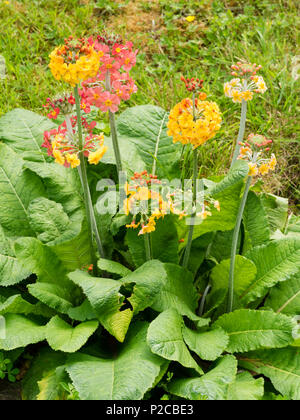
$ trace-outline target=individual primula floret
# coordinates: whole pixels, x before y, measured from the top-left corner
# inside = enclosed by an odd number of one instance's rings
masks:
[[[270,171],[274,171],[277,163],[275,155],[273,153],[268,158],[268,153],[270,149],[269,145],[273,142],[262,135],[256,134],[251,133],[248,137],[247,141],[243,143],[240,143],[240,154],[237,158],[247,161],[249,165],[249,176],[262,176],[266,174]]]
[[[69,124],[65,121],[56,129],[44,132],[44,142],[42,146],[48,149],[48,155],[55,157],[55,162],[65,166],[75,168],[80,165],[79,155],[80,151],[78,146],[77,133],[76,129],[77,125],[77,121],[76,117],[69,118]],[[82,124],[85,131],[85,140],[83,148],[83,154],[87,157],[90,164],[98,164],[107,150],[107,148],[104,144],[104,134],[96,135],[92,133],[96,123],[88,124],[85,118],[82,117]]]
[[[146,170],[140,173],[135,173],[130,182],[125,185],[125,190],[127,197],[124,202],[124,211],[126,215],[132,214],[135,217],[131,224],[125,226],[128,228],[136,228],[140,227],[139,235],[155,231],[156,221],[157,220],[163,217],[167,214],[169,209],[168,202],[163,199],[162,196],[154,186],[161,185],[161,181],[157,179],[157,176],[149,174]]]
[[[253,100],[253,93],[264,93],[267,89],[266,85],[262,76],[258,76],[257,73],[261,68],[260,65],[244,63],[238,62],[237,64],[231,66],[232,71],[231,75],[235,77],[229,82],[224,83],[224,92],[227,97],[232,98],[233,102],[237,103],[241,103],[243,99],[245,101]]]
[[[192,144],[194,148],[196,148],[203,144],[208,140],[214,137],[221,127],[221,114],[218,105],[214,102],[204,101],[206,94],[200,93],[200,99],[196,98],[195,101],[195,110],[194,108],[192,99],[188,98],[184,99],[171,110],[168,123],[168,135],[173,137],[173,143],[180,142],[183,144]]]
[[[97,75],[100,64],[100,53],[94,48],[94,44],[83,38],[76,40],[71,36],[67,39],[65,39],[65,44],[55,48],[50,55],[50,62],[49,66],[55,79],[59,80],[63,80],[74,87],[81,82],[89,78],[94,77]]]
[[[113,35],[109,35],[105,33],[104,36],[98,36],[95,40],[90,37],[88,41],[100,56],[99,67],[98,74],[85,80],[79,93],[84,101],[90,105],[94,105],[104,112],[109,111],[116,113],[122,100],[126,101],[130,99],[131,95],[138,90],[133,79],[130,77],[129,72],[136,63],[137,50],[133,50],[133,44],[130,42],[123,42],[120,38]]]

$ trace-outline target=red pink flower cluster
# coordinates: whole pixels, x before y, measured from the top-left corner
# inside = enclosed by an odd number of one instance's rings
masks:
[[[133,44],[130,42],[123,42],[119,39],[111,39],[106,35],[103,37],[98,36],[96,40],[89,38],[88,42],[91,44],[100,56],[100,66],[97,76],[88,79],[83,82],[80,94],[84,103],[88,105],[93,105],[97,107],[103,112],[110,111],[114,113],[118,110],[121,100],[127,101],[137,90],[134,80],[130,77],[129,72],[136,63],[137,50],[133,50]]]

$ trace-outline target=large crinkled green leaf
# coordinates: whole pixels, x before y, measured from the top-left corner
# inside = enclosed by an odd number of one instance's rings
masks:
[[[24,347],[30,344],[34,344],[39,342],[45,340],[46,327],[22,315],[14,314],[7,314],[4,316],[5,320],[5,331],[6,337],[3,339],[0,338],[0,349],[9,351],[17,348]]]
[[[274,386],[281,394],[290,399],[295,400],[300,400],[300,365],[299,348],[288,348],[267,350],[263,350],[252,352],[242,355],[239,359],[240,364],[250,370],[263,375],[269,378]]]
[[[0,316],[8,313],[21,314],[25,315],[30,314],[40,315],[46,317],[52,317],[52,311],[46,306],[39,302],[35,304],[32,304],[27,301],[19,294],[13,295],[7,298],[2,300],[0,295]]]
[[[69,278],[76,284],[81,287],[98,319],[105,328],[121,342],[124,340],[125,336],[133,315],[152,305],[162,286],[166,277],[166,272],[164,264],[157,260],[153,260],[146,263],[135,271],[122,278],[121,280],[115,280],[104,278],[99,278],[91,277],[88,273],[77,270],[73,273],[69,274]],[[68,313],[77,319],[79,314],[74,312],[75,308]],[[84,306],[90,314],[90,310]]]
[[[112,258],[112,254],[114,250],[115,246],[114,239],[112,233],[110,229],[112,221],[113,214],[107,213],[103,214],[99,214],[97,209],[97,205],[98,204],[94,205],[95,217],[96,215],[96,221],[99,233],[104,251],[105,258],[108,259]]]
[[[39,392],[35,399],[39,400],[43,401],[48,400],[54,401],[52,400],[65,400],[66,396],[62,384],[65,384],[69,382],[69,378],[64,366],[58,366],[44,375],[42,379],[38,382]]]
[[[233,230],[229,230],[231,231],[223,231],[225,232],[220,231],[216,232],[213,238],[213,240],[209,249],[208,257],[212,257],[213,258],[219,262],[223,261],[222,260],[230,258],[231,251],[231,247],[228,245],[232,243],[233,234]],[[241,241],[241,235],[239,235],[237,247],[238,251],[240,249]]]
[[[151,352],[146,342],[147,329],[149,324],[145,323],[136,323],[131,327],[126,339],[120,348],[116,348],[116,352],[112,358],[105,358],[94,357],[79,353],[69,356],[66,368],[76,389],[79,393],[81,400],[141,400],[147,391],[153,387],[157,379],[160,375],[161,369],[165,364],[165,360],[156,355]]]
[[[135,315],[153,304],[155,300],[161,291],[163,285],[166,281],[167,271],[164,264],[157,260],[153,260],[146,263],[133,272],[130,273],[121,279],[122,283],[126,286],[133,285],[132,293],[128,300],[132,306],[134,314]]]
[[[241,401],[250,400],[261,400],[264,394],[264,379],[262,378],[254,379],[249,372],[240,372],[236,377],[235,381],[228,385],[227,395],[226,396],[226,400],[243,400]]]
[[[89,320],[93,320],[97,319],[97,315],[95,311],[90,303],[88,299],[85,299],[80,306],[73,307],[68,310],[68,316],[72,319],[74,320],[83,322]]]
[[[121,158],[122,164],[122,169],[127,172],[128,175],[133,175],[134,172],[142,172],[145,168],[145,164],[141,157],[137,147],[136,147],[135,143],[130,140],[122,139],[118,135],[118,140]],[[104,144],[108,147],[107,151],[101,160],[102,163],[111,164],[115,164],[115,158],[112,140],[111,137],[105,137]]]
[[[85,322],[73,327],[63,320],[58,316],[54,316],[49,322],[46,327],[46,338],[50,346],[53,350],[71,353],[78,351],[87,341],[91,335],[95,332],[98,326],[98,321],[89,321]]]
[[[272,233],[279,229],[279,230],[283,230],[286,224],[288,216],[288,199],[271,194],[262,194],[260,198],[263,206],[267,215],[271,232]]]
[[[62,313],[67,314],[70,309],[74,306],[74,292],[73,294],[74,288],[63,286],[65,285],[54,284],[50,283],[39,282],[28,285],[28,290],[30,294],[43,303],[53,309]]]
[[[60,260],[67,271],[72,271],[76,269],[81,269],[87,266],[91,263],[91,254],[90,249],[89,234],[86,221],[85,220],[77,222],[73,222],[69,230],[65,231],[62,236],[59,237],[53,241],[48,243],[48,244]]]
[[[168,360],[179,362],[182,366],[195,369],[198,373],[203,374],[203,371],[193,358],[188,349],[184,341],[183,334],[184,323],[181,315],[176,310],[171,308],[163,312],[150,324],[147,335],[147,342],[152,352]]]
[[[34,232],[30,226],[28,212],[28,207],[30,202],[37,197],[46,195],[42,182],[36,175],[29,171],[23,169],[24,161],[10,148],[4,144],[0,144],[0,223],[4,229],[6,234],[13,237],[20,236],[35,236]]]
[[[52,250],[51,248],[34,238],[20,238],[15,243],[15,250],[18,261],[33,273],[37,275],[39,282],[42,282],[62,285],[66,283],[70,283],[66,276],[67,270]]]
[[[151,105],[142,105],[130,108],[123,112],[117,119],[117,128],[119,139],[120,150],[124,168],[130,172],[146,169],[150,173],[154,172],[161,178],[168,178],[178,173],[181,145],[173,144],[172,138],[167,135],[167,129],[168,115],[166,111],[159,107]],[[110,146],[110,139],[106,139],[106,143],[110,148],[103,158],[103,162],[114,163],[114,158],[111,152],[113,150]]]
[[[23,165],[42,178],[45,184],[47,191],[47,196],[49,199],[61,204],[72,221],[80,221],[84,216],[84,210],[82,194],[81,193],[82,189],[78,173],[73,169],[65,167],[56,163],[27,162]]]
[[[252,247],[257,246],[269,241],[270,237],[270,231],[269,224],[266,212],[258,196],[254,192],[250,191],[247,200],[246,205],[244,210],[243,219],[247,233],[248,233]]]
[[[98,261],[98,268],[106,272],[118,275],[122,277],[124,277],[132,272],[131,271],[131,270],[121,264],[117,262],[102,258]]]
[[[214,185],[212,185],[209,189],[210,194],[215,197],[217,195],[227,189],[230,188],[236,184],[238,184],[248,175],[249,169],[248,165],[245,161],[239,160],[237,160],[226,176],[218,183]]]
[[[106,278],[99,278],[91,277],[88,273],[78,270],[69,274],[69,278],[77,285],[81,287],[89,301],[96,314],[97,318],[107,331],[114,336],[115,336],[118,341],[123,342],[133,315],[131,308],[124,309],[124,304],[125,296],[119,292],[122,283],[119,281]]]
[[[39,197],[31,202],[28,208],[29,219],[32,230],[38,234],[37,238],[42,242],[46,243],[54,240],[58,238],[66,232],[70,227],[70,220],[68,216],[64,211],[62,205],[44,197]]]
[[[215,327],[220,327],[224,329],[229,336],[229,343],[227,347],[227,352],[245,352],[262,348],[278,348],[285,347],[293,342],[293,334],[296,324],[291,318],[281,314],[276,314],[270,311],[264,311],[244,309],[240,309],[230,313],[222,315],[213,325]]]
[[[170,393],[189,400],[226,400],[226,396],[228,385],[234,381],[237,371],[237,361],[234,356],[226,355],[219,359],[211,370],[204,375],[196,378],[176,379],[171,381],[167,388]]]
[[[212,361],[216,360],[223,352],[226,348],[229,341],[229,337],[227,333],[221,328],[217,328],[204,332],[196,331],[185,327],[183,330],[183,336],[184,340],[190,349],[198,355],[202,359]]]
[[[255,264],[250,260],[240,255],[236,255],[235,259],[234,282],[234,306],[238,307],[240,303],[239,298],[246,289],[251,285],[255,278],[257,270]],[[212,288],[210,293],[212,294],[222,289],[228,291],[229,273],[231,259],[225,259],[219,264],[214,267],[211,272]],[[211,298],[207,303],[210,303]]]
[[[151,307],[158,312],[162,312],[170,308],[173,308],[177,310],[179,314],[186,316],[195,321],[200,321],[195,312],[197,306],[198,296],[193,283],[193,277],[191,273],[185,269],[177,265],[168,263],[164,265],[167,274],[166,279],[163,283],[160,291],[156,297]]]
[[[157,221],[156,230],[150,235],[153,257],[154,259],[158,259],[163,262],[167,262],[178,263],[178,238],[177,231],[171,216],[166,216],[165,218]],[[146,260],[144,237],[144,235],[138,235],[139,229],[134,229],[130,228],[127,232],[125,240],[129,248],[133,260],[136,266],[137,267],[141,266]]]
[[[48,346],[42,348],[37,356],[32,362],[30,367],[25,376],[22,382],[22,400],[36,400],[39,394],[44,391],[39,388],[40,381],[45,378],[57,368],[64,365],[66,357],[66,354],[59,352],[54,352]],[[59,392],[59,387],[56,387],[56,392]]]
[[[16,284],[27,278],[31,274],[30,270],[19,263],[16,257],[14,252],[13,247],[9,239],[5,237],[4,232],[0,224],[0,286],[8,286]]]
[[[300,269],[300,240],[291,238],[274,241],[267,244],[256,247],[246,253],[245,257],[253,261],[257,268],[256,278],[254,280],[241,295],[241,298],[245,304],[251,302],[257,298],[265,295],[269,288],[273,287],[277,283],[285,281],[291,278]]]
[[[187,268],[190,271],[196,276],[199,269],[204,260],[207,256],[208,250],[210,249],[212,240],[214,236],[214,232],[210,232],[198,238],[193,241],[192,244],[189,260]]]
[[[24,159],[26,160],[40,162],[45,162],[47,154],[45,149],[41,148],[41,144],[44,142],[43,137],[44,131],[49,130],[55,127],[55,124],[48,119],[28,110],[18,108],[9,112],[0,118],[0,139],[8,145]]]
[[[279,313],[283,313],[287,315],[300,315],[300,271],[288,280],[288,281],[278,284],[271,289],[267,299],[265,303],[265,308],[270,308]]]
[[[299,240],[300,234],[300,216],[297,216],[293,214],[290,214],[287,219],[286,223],[282,231],[278,229],[273,233],[272,238],[272,239],[293,238],[298,238]]]
[[[295,216],[297,215],[292,214],[289,218],[287,227],[286,228],[284,233],[289,236],[296,236],[300,235],[300,216]]]
[[[228,295],[228,289],[219,289],[212,293],[208,293],[204,308],[205,308],[205,310],[204,317],[210,316],[213,314],[214,317],[218,317],[220,314],[225,312],[226,310],[225,306],[226,304],[226,298]]]

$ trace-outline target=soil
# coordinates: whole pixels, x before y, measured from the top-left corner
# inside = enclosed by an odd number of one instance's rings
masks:
[[[0,401],[7,400],[21,400],[21,388],[19,383],[10,383],[4,380],[0,380]]]

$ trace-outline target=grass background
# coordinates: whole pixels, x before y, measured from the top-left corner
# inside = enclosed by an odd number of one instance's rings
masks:
[[[299,117],[299,86],[300,76],[299,35],[299,1],[294,0],[63,0],[0,0],[0,53],[6,60],[6,77],[0,81],[0,115],[16,107],[22,107],[44,114],[42,106],[46,99],[67,88],[54,80],[48,68],[48,56],[53,48],[63,42],[64,38],[70,35],[80,36],[97,34],[104,29],[111,30],[134,42],[140,51],[137,65],[132,72],[140,91],[123,107],[147,103],[159,105],[168,110],[186,94],[180,81],[181,74],[203,78],[205,82],[204,87],[209,99],[218,102],[223,114],[223,125],[218,135],[200,149],[201,176],[223,174],[227,170],[232,150],[232,143],[238,132],[240,107],[223,96],[223,83],[230,79],[230,65],[240,59],[263,65],[262,74],[269,88],[264,95],[256,96],[249,106],[246,134],[258,132],[272,139],[279,164],[275,173],[267,176],[263,188],[278,195],[289,196],[292,206],[299,206]],[[190,14],[197,18],[190,24],[184,18]]]

